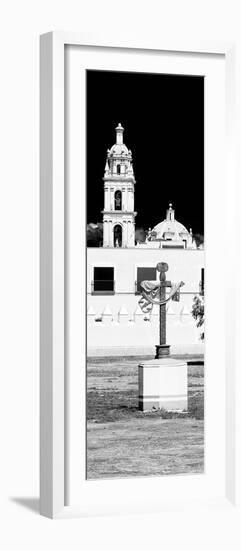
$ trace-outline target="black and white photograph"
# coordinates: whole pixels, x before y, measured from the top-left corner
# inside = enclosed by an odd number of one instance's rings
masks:
[[[192,76],[87,70],[87,101],[86,131],[87,151],[87,265],[86,270],[87,290],[87,479],[99,479],[204,473],[204,274],[205,264],[204,241],[204,77]]]
[[[153,550],[208,550],[214,541],[218,550],[241,550],[240,508],[241,498],[241,248],[241,62],[241,2],[157,0],[114,3],[110,1],[13,0],[2,4],[1,123],[2,137],[1,257],[2,261],[1,326],[1,516],[0,547],[4,550]]]

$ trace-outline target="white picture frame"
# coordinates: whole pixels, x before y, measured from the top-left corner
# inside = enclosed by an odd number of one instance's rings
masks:
[[[79,502],[69,499],[68,476],[66,476],[66,465],[69,461],[68,452],[69,437],[79,437],[75,426],[69,430],[65,408],[66,396],[66,388],[69,382],[66,372],[66,318],[65,313],[67,309],[65,280],[66,276],[65,257],[68,253],[65,235],[65,215],[66,211],[65,192],[65,46],[81,46],[87,48],[98,48],[111,49],[112,56],[119,51],[131,50],[140,52],[173,52],[177,54],[218,55],[225,57],[225,84],[226,102],[225,107],[226,129],[225,157],[226,161],[226,189],[230,202],[230,210],[235,216],[235,206],[237,194],[236,166],[235,101],[235,46],[231,44],[163,44],[161,38],[137,38],[95,37],[63,32],[54,32],[41,36],[40,47],[40,250],[40,506],[41,514],[51,517],[59,517],[90,513],[100,510],[91,504],[91,495],[88,496],[89,502],[85,507],[83,492]],[[224,504],[240,502],[241,493],[240,475],[241,441],[238,422],[241,410],[240,390],[236,382],[239,378],[237,349],[235,345],[237,326],[235,308],[235,285],[229,283],[229,265],[236,265],[235,241],[226,250],[225,279],[225,306],[228,320],[225,329],[226,352],[225,419],[226,428],[225,447],[225,494],[212,495],[200,488],[196,498],[206,505],[213,501]],[[183,482],[178,482],[180,486],[179,499],[167,504],[168,509],[185,502],[188,506],[193,506],[193,497],[182,498]],[[232,216],[226,220],[226,230],[232,231],[233,227]],[[100,495],[106,482],[102,481],[98,489]],[[109,510],[113,507],[110,490],[109,495]],[[148,491],[155,490],[155,485],[151,482]],[[124,491],[130,488],[122,479]],[[158,496],[153,499],[158,510]],[[164,507],[163,500],[160,504],[160,509]],[[137,494],[139,490],[135,481]]]

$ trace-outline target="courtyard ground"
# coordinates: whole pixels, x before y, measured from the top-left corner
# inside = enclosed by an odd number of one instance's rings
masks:
[[[193,473],[201,473],[204,469],[204,366],[199,364],[201,357],[189,357],[184,358],[192,363],[188,368],[188,411],[183,413],[169,413],[163,410],[154,410],[146,413],[138,410],[138,363],[148,358],[138,357],[127,358],[109,357],[93,358],[88,360],[87,369],[87,479],[98,479],[119,477]]]

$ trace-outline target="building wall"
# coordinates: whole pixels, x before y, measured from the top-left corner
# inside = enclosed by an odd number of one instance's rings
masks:
[[[141,312],[138,305],[140,295],[136,293],[137,267],[155,267],[159,261],[168,262],[167,280],[174,282],[184,281],[185,285],[181,289],[179,302],[169,301],[167,308],[167,342],[188,352],[189,348],[193,351],[193,345],[200,349],[200,331],[196,326],[191,313],[194,296],[199,294],[199,284],[201,280],[201,270],[204,266],[204,250],[162,250],[144,249],[88,248],[87,253],[87,312],[88,324],[87,337],[89,354],[100,354],[102,349],[120,349],[122,353],[131,348],[137,353],[143,351],[150,352],[158,341],[159,314],[159,308],[155,305],[150,318]],[[96,295],[92,293],[93,272],[94,267],[114,267],[115,294]]]

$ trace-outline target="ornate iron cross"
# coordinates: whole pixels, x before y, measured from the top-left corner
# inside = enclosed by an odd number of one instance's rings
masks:
[[[165,302],[164,304],[160,305],[159,318],[159,345],[156,346],[156,359],[164,355],[168,355],[169,353],[170,346],[167,346],[166,342],[166,289],[172,286],[171,281],[166,280],[166,273],[168,270],[168,264],[164,262],[157,263],[157,270],[160,274],[159,278],[160,280],[160,302]]]
[[[158,283],[154,281],[141,281],[142,292],[142,296],[139,302],[141,308],[146,312],[150,312],[154,304],[159,305],[159,343],[156,347],[156,358],[158,358],[169,355],[171,346],[166,344],[166,303],[171,299],[179,302],[180,292],[180,287],[184,285],[183,281],[177,284],[174,284],[170,281],[166,281],[166,273],[168,270],[168,264],[164,262],[157,263],[156,269],[160,274]],[[166,290],[169,286],[172,289],[168,297],[166,297]]]

